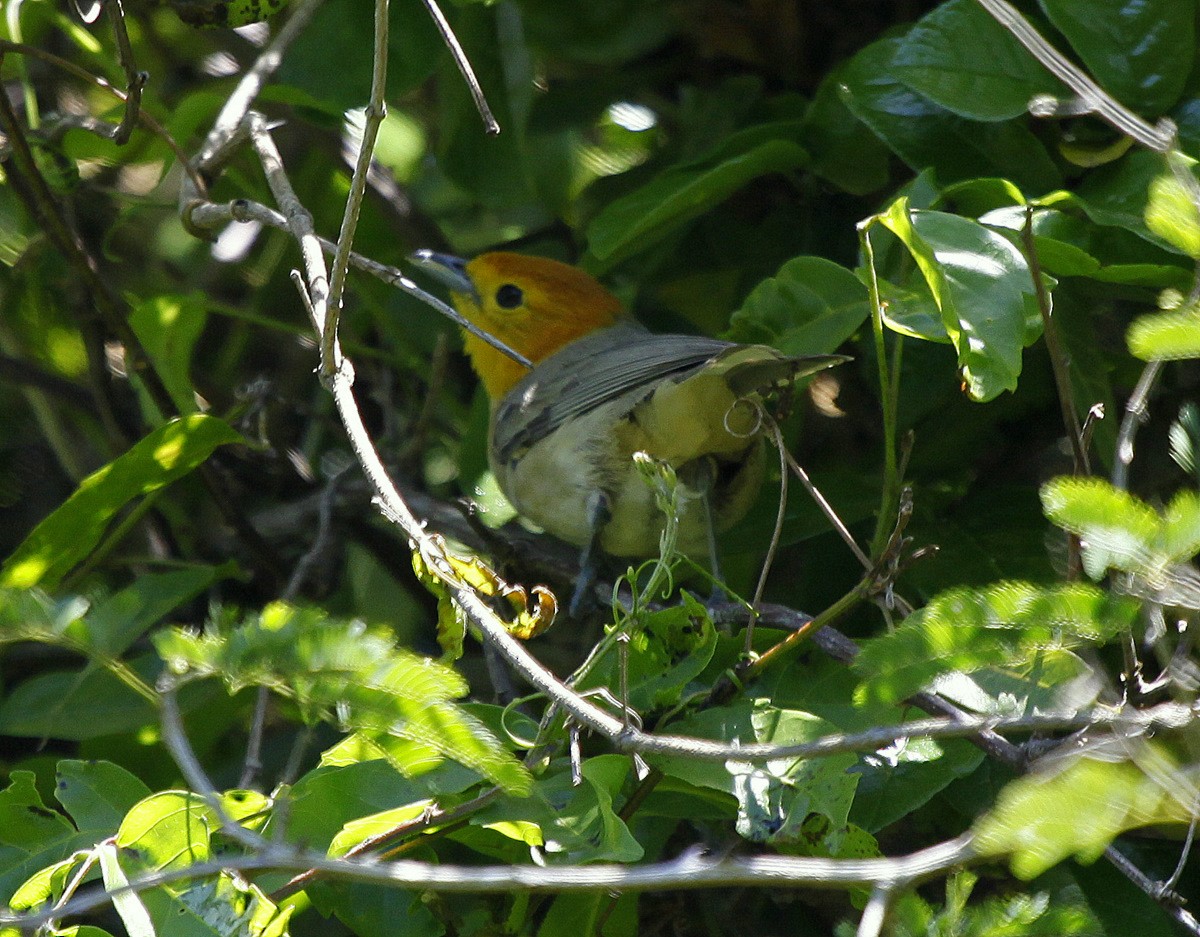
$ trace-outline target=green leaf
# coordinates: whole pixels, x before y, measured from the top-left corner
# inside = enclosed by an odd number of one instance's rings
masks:
[[[1145,212],[1146,225],[1151,231],[1194,259],[1200,258],[1200,208],[1196,204],[1187,186],[1169,170],[1151,181]],[[1190,172],[1190,168],[1180,161],[1179,172]]]
[[[820,85],[804,118],[802,138],[811,155],[811,171],[854,195],[865,195],[884,189],[888,180],[888,152],[879,139],[864,123],[854,118],[841,94],[844,64],[828,74]]]
[[[556,773],[536,781],[529,797],[500,801],[473,815],[470,821],[472,826],[488,830],[526,845],[539,845],[548,860],[555,863],[602,862],[633,862],[643,857],[643,849],[613,809],[613,797],[620,793],[631,766],[629,759],[618,755],[602,755],[584,760],[581,768],[583,783],[575,785],[564,763]]]
[[[77,641],[80,646],[101,655],[116,656],[124,652],[153,626],[159,623],[174,609],[199,595],[217,580],[234,572],[233,563],[218,567],[199,566],[194,568],[163,573],[151,573],[140,576],[130,585],[99,603],[82,618],[68,626],[65,633]]]
[[[115,833],[125,816],[137,803],[150,795],[151,791],[144,783],[121,766],[105,761],[60,760],[57,766],[55,795],[81,832],[93,833],[98,839]]]
[[[774,276],[763,281],[751,292],[742,305],[731,317],[729,337],[734,341],[769,344],[789,354],[831,353],[858,330],[870,313],[866,288],[851,271],[823,258],[802,256],[787,261]]]
[[[325,849],[342,828],[359,818],[376,814],[400,804],[414,803],[429,797],[432,792],[426,785],[427,776],[411,779],[404,777],[383,759],[340,765],[323,765],[303,776],[290,791],[289,808],[283,833],[291,842],[304,843],[314,848]],[[268,827],[267,835],[280,835],[280,829]],[[279,823],[283,817],[272,817],[271,823]]]
[[[203,414],[172,420],[151,433],[123,455],[85,478],[67,501],[35,527],[0,569],[0,586],[27,588],[37,585],[52,590],[62,577],[88,554],[99,541],[112,518],[129,501],[156,491],[199,466],[218,446],[241,441],[242,437],[223,421]]]
[[[778,137],[760,142],[763,131],[755,127],[753,136],[744,132],[742,138],[750,145],[739,151],[735,145],[738,140],[727,141],[718,154],[702,162],[694,162],[668,169],[647,184],[608,204],[588,226],[588,251],[597,262],[594,266],[601,272],[626,257],[644,250],[684,224],[714,208],[755,178],[772,173],[782,173],[805,166],[809,155],[791,138],[798,135],[799,125],[782,124],[777,127]]]
[[[1200,460],[1197,453],[1200,448],[1200,409],[1193,402],[1181,405],[1178,417],[1172,424],[1169,431],[1170,449],[1171,458],[1192,478],[1199,480],[1198,471]]]
[[[159,935],[169,934],[173,937],[286,937],[288,920],[293,909],[280,910],[259,888],[227,873],[222,873],[216,877],[202,880],[181,889],[153,889],[140,894],[146,914]]]
[[[134,690],[111,670],[90,663],[79,671],[44,672],[21,683],[0,703],[0,733],[33,738],[56,738],[80,741],[132,730],[158,722],[158,712],[152,701]],[[150,655],[145,655],[126,669],[145,683],[152,682],[159,663]]]
[[[134,850],[140,865],[154,871],[182,868],[208,859],[211,835],[221,828],[215,813],[199,795],[186,791],[162,791],[152,794],[135,805],[124,817],[115,837],[115,844],[122,849]]]
[[[1195,10],[1191,4],[1168,0],[1141,0],[1106,4],[1101,11],[1092,0],[1039,0],[1040,5],[1056,28],[1066,36],[1095,79],[1126,106],[1147,116],[1157,116],[1175,104],[1184,89],[1195,55]]]
[[[938,741],[927,739],[906,739],[889,746],[883,751],[862,760],[856,769],[859,774],[859,781],[850,815],[851,820],[871,832],[878,832],[905,818],[930,801],[953,782],[972,773],[983,760],[983,752],[971,743],[957,739]]]
[[[697,678],[709,664],[717,645],[716,629],[702,604],[685,591],[682,604],[652,612],[645,616],[642,628],[631,636],[623,663],[614,646],[609,644],[609,651],[594,664],[586,678],[576,687],[582,691],[615,686],[623,679],[627,680],[629,705],[639,712],[657,711],[677,705],[689,683]]]
[[[1128,330],[1127,339],[1131,354],[1142,360],[1179,360],[1200,357],[1200,309],[1191,306],[1166,312],[1145,314],[1135,318]]]
[[[1185,562],[1193,559],[1200,550],[1200,493],[1188,490],[1182,490],[1174,496],[1165,509],[1163,518],[1164,532],[1164,547],[1170,560],[1176,562]]]
[[[1099,478],[1063,478],[1052,479],[1042,486],[1040,494],[1046,516],[1057,525],[1080,536],[1083,544],[1083,564],[1089,576],[1097,580],[1110,568],[1131,572],[1142,572],[1161,566],[1163,559],[1160,548],[1162,524],[1156,512],[1144,502]]]
[[[130,312],[129,323],[146,351],[154,368],[166,387],[176,407],[181,414],[193,414],[197,411],[194,386],[189,374],[194,346],[204,328],[207,318],[205,298],[200,294],[177,296],[160,294],[138,304]]]
[[[1140,605],[1125,596],[1113,596],[1087,583],[1045,587],[1023,582],[1004,582],[979,589],[959,588],[941,594],[905,620],[892,634],[867,641],[852,667],[868,679],[855,694],[858,701],[899,702],[923,688],[940,675],[961,671],[968,673],[990,667],[1014,668],[1053,652],[1103,642],[1133,624]]]
[[[330,618],[323,610],[276,603],[267,606],[258,618],[234,626],[230,621],[217,621],[202,635],[180,629],[162,631],[153,636],[157,649],[173,672],[221,677],[233,692],[251,685],[266,686],[295,699],[306,722],[333,721],[374,738],[398,737],[418,744],[412,752],[428,768],[430,752],[453,759],[513,792],[527,791],[530,780],[526,769],[469,713],[449,701],[466,693],[466,683],[451,668],[397,647],[391,630]],[[395,763],[396,769],[407,772],[413,767]],[[380,745],[380,756],[388,755],[387,745]]]
[[[91,849],[77,851],[67,858],[42,868],[18,887],[8,902],[8,907],[17,912],[30,912],[51,901],[56,901],[61,897],[70,878],[74,875],[77,868],[93,854]]]
[[[371,56],[363,53],[373,33],[373,9],[351,0],[330,0],[318,9],[309,25],[289,48],[276,75],[277,82],[303,92],[309,106],[317,106],[339,121],[346,110],[367,105],[371,86]],[[416,86],[430,76],[446,49],[424,5],[391,4],[389,8],[388,81],[389,100]],[[326,67],[330,61],[336,61],[337,68]]]
[[[442,937],[447,931],[440,918],[435,917],[426,893],[377,885],[317,880],[305,889],[316,909],[324,916],[335,916],[357,937]]]
[[[1060,186],[1061,175],[1042,143],[1021,123],[1013,121],[980,124],[957,116],[908,87],[892,72],[894,58],[902,45],[903,39],[885,39],[866,47],[856,54],[842,74],[840,89],[848,108],[916,172],[933,169],[943,185],[984,175],[1008,178],[1025,191],[1037,194]]]
[[[348,821],[334,837],[329,846],[329,855],[335,857],[340,856],[369,839],[394,829],[398,826],[418,818],[435,803],[432,799],[425,799]]]
[[[924,17],[900,40],[893,62],[893,73],[906,85],[953,113],[972,120],[991,121],[1003,120],[1025,114],[1032,99],[1040,95],[1062,95],[1067,91],[1015,38],[974,0],[949,0]]]
[[[1087,174],[1072,194],[1054,193],[1057,202],[1081,207],[1096,224],[1123,228],[1173,254],[1179,254],[1179,247],[1150,229],[1147,224],[1147,208],[1150,202],[1151,187],[1163,174],[1166,167],[1163,155],[1145,150],[1135,150],[1114,163],[1102,167]],[[1121,261],[1129,262],[1135,259],[1127,255]],[[1163,254],[1164,260],[1170,260],[1170,254]]]
[[[940,311],[943,325],[955,347],[969,395],[977,401],[989,401],[1006,390],[1015,390],[1021,369],[1021,349],[1040,334],[1041,323],[1032,277],[1024,257],[1010,241],[972,220],[939,212],[911,211],[902,197],[878,219],[902,241],[916,261]]]
[[[647,756],[647,760],[671,777],[734,795],[738,805],[738,832],[752,841],[788,844],[790,851],[803,851],[809,833],[804,822],[815,813],[828,821],[820,842],[807,841],[813,852],[820,852],[819,846],[837,854],[848,831],[847,820],[858,779],[850,770],[858,758],[851,754],[818,759],[783,759],[763,765],[703,763],[674,756]],[[765,699],[742,699],[733,704],[696,713],[671,726],[675,733],[725,741],[759,742],[780,745],[808,742],[836,731],[830,723],[808,713],[774,706]]]
[[[1030,880],[1072,854],[1086,864],[1098,858],[1117,834],[1129,829],[1160,823],[1187,824],[1194,809],[1194,797],[1186,793],[1191,788],[1186,774],[1159,743],[1124,739],[1109,743],[1107,757],[1080,757],[1054,770],[1037,772],[1010,782],[1002,791],[994,808],[975,823],[976,846],[983,855],[1007,855],[1013,872],[1023,880]]]
[[[80,849],[90,847],[92,840],[85,835],[77,833],[67,819],[44,804],[34,785],[35,775],[29,771],[15,770],[10,773],[8,787],[0,792],[0,880],[0,902],[6,902],[20,885],[41,869],[64,859]]]

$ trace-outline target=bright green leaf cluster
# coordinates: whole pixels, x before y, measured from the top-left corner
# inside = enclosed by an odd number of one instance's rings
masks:
[[[1161,515],[1146,503],[1100,479],[1090,478],[1058,478],[1043,486],[1041,495],[1046,514],[1053,522],[1080,537],[1085,571],[1096,580],[1111,569],[1133,574],[1158,588],[1167,589],[1172,568],[1189,561],[1200,551],[1200,496],[1191,491],[1181,491],[1170,501]]]
[[[866,678],[857,693],[857,699],[899,702],[942,676],[958,671],[969,673],[993,667],[1017,668],[1054,653],[1105,642],[1132,624],[1139,610],[1138,602],[1083,584],[1044,586],[1021,582],[1004,582],[981,588],[959,588],[939,595],[908,618],[891,634],[866,642],[853,667]]]
[[[252,685],[267,686],[294,699],[305,721],[334,720],[367,735],[393,735],[449,757],[516,792],[528,789],[528,774],[477,721],[450,701],[466,693],[466,684],[453,669],[397,647],[389,632],[357,622],[334,619],[321,610],[277,604],[266,606],[261,615],[237,625],[224,618],[202,635],[176,628],[155,635],[155,646],[171,671],[177,675],[220,676],[233,690]]]

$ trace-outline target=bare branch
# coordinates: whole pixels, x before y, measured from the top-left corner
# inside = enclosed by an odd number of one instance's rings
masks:
[[[370,99],[363,116],[364,123],[357,162],[354,171],[335,252],[330,282],[329,311],[321,337],[322,377],[328,381],[338,356],[335,352],[336,336],[349,260],[379,129],[386,115],[385,95],[387,71],[389,23],[388,0],[374,0],[374,39]]]
[[[322,853],[270,844],[253,853],[141,876],[131,881],[127,890],[136,892],[228,871],[277,870],[301,872],[311,869],[329,878],[448,893],[502,892],[518,889],[544,893],[689,889],[740,886],[839,889],[860,884],[895,889],[908,887],[978,859],[970,833],[896,858],[834,859],[772,855],[710,857],[693,851],[671,861],[641,865],[599,864],[576,866],[461,866],[420,862],[334,859]],[[110,892],[98,890],[79,896],[61,907],[25,916],[0,909],[0,925],[31,930],[54,918],[76,916],[108,904],[121,889]]]
[[[423,0],[428,11],[450,52],[467,86],[488,134],[494,135],[499,133],[501,129],[487,102],[482,89],[470,63],[444,15],[435,0]]]

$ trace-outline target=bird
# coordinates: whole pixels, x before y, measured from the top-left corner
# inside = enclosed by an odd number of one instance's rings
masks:
[[[657,556],[665,519],[652,491],[635,464],[634,454],[643,453],[672,467],[687,496],[679,500],[677,546],[683,554],[716,562],[716,535],[744,517],[755,499],[765,476],[763,397],[849,358],[830,354],[789,356],[767,345],[737,343],[703,336],[653,333],[637,322],[608,289],[581,268],[547,258],[504,251],[485,252],[470,260],[430,250],[418,250],[409,259],[448,289],[453,305],[466,320],[526,358],[532,367],[521,364],[478,336],[464,331],[465,349],[490,401],[488,462],[502,492],[522,516],[559,539],[582,549],[581,572],[570,608],[577,613],[592,577],[597,550],[619,559]]]

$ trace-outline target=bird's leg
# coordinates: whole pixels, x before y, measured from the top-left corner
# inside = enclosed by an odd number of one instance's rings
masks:
[[[602,490],[596,490],[589,495],[586,506],[589,531],[589,538],[581,553],[579,577],[568,608],[569,615],[576,619],[588,598],[589,593],[597,578],[596,559],[601,532],[611,516],[608,496]]]

